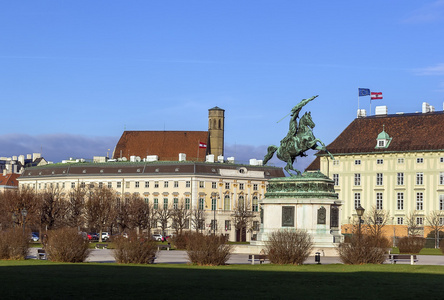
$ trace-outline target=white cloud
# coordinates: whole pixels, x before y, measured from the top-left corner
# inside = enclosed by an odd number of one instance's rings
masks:
[[[418,69],[414,72],[418,75],[444,75],[444,63],[443,63],[436,64],[438,65],[422,68]]]

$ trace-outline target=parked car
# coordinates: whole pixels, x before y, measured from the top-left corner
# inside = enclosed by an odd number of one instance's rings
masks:
[[[92,237],[88,239],[93,240],[99,240],[99,236],[98,233],[89,233],[89,235],[88,233],[89,237]]]
[[[109,240],[110,236],[108,232],[102,232],[102,241],[106,241]]]
[[[34,232],[32,232],[31,235],[31,240],[35,242],[39,241],[39,237],[38,233]]]
[[[159,241],[164,241],[164,237],[160,234],[153,234],[152,237],[154,240]]]

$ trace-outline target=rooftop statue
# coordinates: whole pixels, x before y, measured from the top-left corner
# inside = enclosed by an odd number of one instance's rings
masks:
[[[297,175],[301,175],[301,172],[293,168],[293,164],[297,156],[305,157],[306,156],[305,152],[310,149],[317,150],[324,150],[333,159],[334,159],[333,155],[327,150],[324,143],[315,137],[312,130],[316,126],[311,117],[311,112],[307,112],[302,116],[298,123],[299,113],[303,107],[318,96],[314,96],[308,99],[304,99],[293,108],[289,114],[290,114],[289,130],[287,134],[280,142],[280,146],[270,145],[264,158],[264,166],[273,156],[276,153],[277,158],[287,163],[284,169],[290,176],[295,176],[290,170],[295,171]]]

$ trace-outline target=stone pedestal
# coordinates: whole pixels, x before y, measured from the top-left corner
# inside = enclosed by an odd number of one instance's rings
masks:
[[[270,234],[275,231],[283,229],[299,229],[307,231],[312,237],[314,246],[312,251],[327,255],[335,255],[335,249],[337,245],[341,240],[340,222],[341,218],[341,202],[334,190],[334,182],[326,176],[318,172],[316,173],[305,173],[301,176],[291,177],[276,178],[269,180],[266,194],[264,199],[259,202],[261,206],[261,229],[258,235],[258,240],[252,244],[263,248]]]

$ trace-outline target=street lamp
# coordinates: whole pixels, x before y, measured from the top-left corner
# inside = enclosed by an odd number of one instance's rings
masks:
[[[28,212],[27,212],[26,208],[23,208],[21,211],[21,213],[23,217],[23,235],[25,235],[25,229],[26,217]]]
[[[365,210],[359,203],[359,205],[356,209],[357,214],[359,218],[359,234],[361,234],[361,229],[362,217],[365,211]]]

